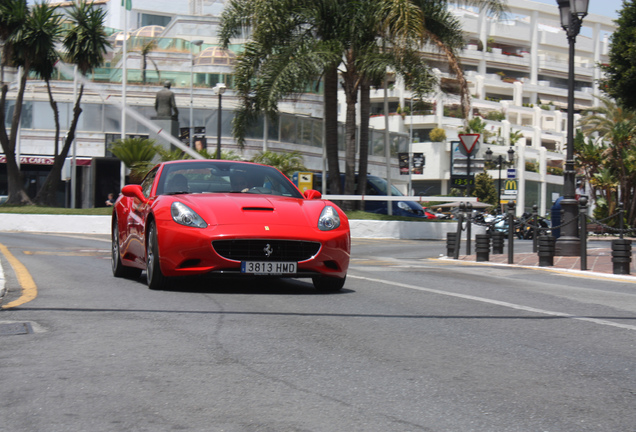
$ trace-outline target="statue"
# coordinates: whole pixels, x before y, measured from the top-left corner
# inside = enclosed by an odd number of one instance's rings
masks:
[[[157,114],[156,119],[165,119],[178,120],[178,111],[175,100],[174,93],[170,89],[171,85],[170,81],[165,81],[164,88],[157,92],[156,97],[155,105],[155,109]]]

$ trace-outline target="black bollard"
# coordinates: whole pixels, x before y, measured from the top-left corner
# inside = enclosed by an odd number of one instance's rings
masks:
[[[472,210],[472,205],[469,201],[466,205],[467,216],[466,217],[466,255],[471,255],[471,238],[472,234],[471,234]]]
[[[504,244],[505,234],[501,232],[494,231],[492,234],[492,242],[493,254],[503,254],[504,252]]]
[[[613,274],[625,275],[630,274],[630,270],[632,258],[631,244],[631,240],[622,239],[612,240],[612,252]]]
[[[508,218],[508,264],[514,264],[514,246],[515,224],[515,202],[509,200],[507,206],[508,212],[507,216]]]
[[[551,236],[543,235],[538,238],[538,246],[539,266],[554,266],[555,244],[555,238]]]
[[[475,236],[476,244],[475,250],[476,252],[476,261],[479,262],[485,261],[489,261],[490,243],[490,236],[486,234],[478,234]]]
[[[587,270],[587,205],[588,201],[586,196],[581,196],[579,199],[579,219],[581,252],[580,267],[582,271]]]
[[[447,235],[447,242],[446,247],[447,253],[445,254],[449,257],[453,257],[456,244],[456,239],[457,233],[455,232],[448,232]]]
[[[536,204],[532,206],[532,217],[533,225],[532,230],[533,250],[532,248],[533,253],[536,253],[537,251],[538,238],[540,230],[539,231],[538,211],[538,207]]]

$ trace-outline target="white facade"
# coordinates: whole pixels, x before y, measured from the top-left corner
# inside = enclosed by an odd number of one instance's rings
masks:
[[[514,145],[516,157],[515,166],[519,185],[517,213],[527,210],[536,202],[541,214],[546,214],[564,178],[546,171],[562,168],[567,138],[567,105],[568,43],[565,33],[561,28],[558,7],[524,0],[510,0],[506,16],[496,19],[474,10],[457,7],[451,11],[462,21],[468,43],[460,56],[472,98],[473,115],[482,115],[492,136],[483,143],[476,158],[481,159],[488,148],[505,159],[510,143],[510,132],[523,135]],[[463,121],[444,114],[445,109],[459,106],[459,97],[439,90],[427,97],[434,111],[410,114],[411,94],[397,78],[388,91],[389,113],[396,113],[398,107],[403,115],[392,115],[389,124],[391,129],[413,135],[412,153],[423,153],[426,163],[422,175],[412,175],[412,195],[429,195],[431,187],[438,193],[445,194],[450,191],[451,141],[458,141],[457,133],[463,126]],[[609,17],[590,14],[584,18],[583,27],[576,41],[575,74],[575,111],[598,105],[598,83],[602,73],[597,64],[608,62],[609,37],[616,27]],[[453,83],[454,77],[447,72],[442,56],[432,51],[427,53],[436,69],[440,82]],[[446,133],[446,141],[439,144],[420,138],[434,128],[443,128]],[[381,109],[384,99],[383,88],[371,94],[372,102]],[[371,118],[371,127],[384,129],[383,115]],[[504,120],[487,120],[488,114],[500,112]],[[537,168],[538,172],[526,171],[526,161]],[[488,172],[497,181],[498,169]],[[531,185],[532,196],[526,197],[527,185]],[[340,120],[344,122],[344,104],[340,110]],[[575,113],[575,122],[581,116]]]
[[[463,23],[467,44],[460,57],[472,98],[472,114],[498,120],[485,120],[494,138],[482,143],[477,159],[490,147],[496,155],[506,155],[511,131],[522,136],[515,145],[517,170],[519,182],[518,203],[525,203],[526,209],[536,202],[542,215],[550,208],[553,192],[559,190],[564,178],[548,173],[562,166],[566,140],[566,118],[567,98],[568,48],[566,35],[560,27],[558,7],[525,0],[510,0],[506,17],[493,19],[475,10],[456,7],[451,10]],[[181,42],[181,49],[157,51],[150,56],[163,76],[170,76],[184,122],[189,122],[190,74],[195,73],[193,106],[195,110],[213,110],[217,103],[210,79],[216,74],[231,76],[230,66],[192,64],[192,56],[197,53],[188,41],[203,40],[204,46],[218,44],[217,27],[225,1],[199,0],[180,1],[158,0],[132,0],[133,10],[125,11],[120,0],[96,0],[95,4],[107,10],[107,27],[132,31],[142,26],[163,24],[164,30],[159,37]],[[389,170],[394,183],[404,191],[415,194],[448,193],[451,187],[451,141],[455,141],[464,121],[452,115],[460,97],[439,90],[427,96],[430,110],[411,111],[412,97],[399,80],[394,78],[388,92],[389,116],[389,130],[412,138],[411,153],[423,153],[426,161],[422,175],[413,175],[410,180],[399,174],[397,159],[393,159]],[[584,18],[582,33],[577,37],[575,65],[575,108],[579,110],[596,105],[597,81],[602,75],[597,64],[607,62],[608,40],[615,27],[611,18],[591,14]],[[322,149],[283,142],[277,143],[262,140],[249,140],[243,153],[246,157],[265,148],[301,151],[309,169],[320,170],[323,166]],[[78,130],[78,157],[98,157],[104,155],[104,133],[113,132],[107,129],[108,119],[101,130]],[[279,109],[283,112],[320,120],[324,114],[320,95],[307,95],[301,99],[282,102]],[[30,130],[21,135],[21,155],[50,155],[52,147],[50,130]],[[154,105],[154,96],[160,83],[158,78],[149,84],[128,87],[127,105],[148,111]],[[92,83],[86,89],[83,103],[107,103],[121,96],[121,85]],[[385,129],[385,119],[383,115],[384,89],[375,89],[370,96],[374,107],[370,125],[376,133]],[[435,69],[442,87],[452,88],[455,78],[449,74],[443,56],[431,51],[426,53]],[[45,89],[40,82],[30,82],[24,101],[47,101]],[[370,173],[386,177],[387,171],[384,155],[377,153],[370,156]],[[71,101],[70,82],[53,83],[59,101]],[[446,142],[432,143],[427,134],[436,127],[446,131]],[[141,55],[130,51],[127,64],[129,71],[140,68]],[[223,109],[235,107],[236,101],[231,88],[223,97]],[[111,53],[109,66],[115,71],[122,68],[121,54]],[[344,95],[341,96],[338,119],[345,121]],[[237,148],[229,138],[224,137],[223,148]],[[534,165],[538,172],[526,171],[526,162]],[[497,180],[498,169],[489,173]],[[154,73],[153,66],[148,65],[148,74]],[[523,212],[525,206],[518,206],[518,212]],[[66,5],[70,2],[50,2]],[[80,120],[91,122],[89,117]]]

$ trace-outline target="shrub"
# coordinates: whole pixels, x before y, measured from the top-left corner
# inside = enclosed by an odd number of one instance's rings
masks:
[[[442,142],[446,140],[446,134],[444,129],[440,128],[435,128],[429,133],[429,137],[432,142]]]

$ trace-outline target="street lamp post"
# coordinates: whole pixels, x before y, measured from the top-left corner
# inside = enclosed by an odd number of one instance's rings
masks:
[[[190,55],[191,66],[190,70],[191,74],[190,79],[190,107],[189,136],[189,144],[190,148],[193,148],[193,87],[193,83],[194,77],[193,73],[194,61],[194,56],[192,50],[192,45],[199,47],[203,44],[203,40],[193,40],[189,43],[191,44]]]
[[[504,163],[510,163],[514,160],[514,155],[515,151],[511,146],[507,152],[508,156],[508,161],[504,162],[503,157],[500,153],[496,159],[498,167],[498,186],[497,190],[498,192],[497,203],[497,207],[500,211],[501,201],[501,170]],[[493,152],[489,147],[485,153],[484,160],[488,162],[493,162]]]
[[[566,32],[569,48],[568,85],[567,141],[563,199],[560,201],[563,213],[561,235],[556,243],[556,256],[580,256],[580,239],[578,235],[578,205],[575,195],[574,145],[574,65],[576,37],[580,31],[583,19],[587,14],[589,0],[556,0],[559,8],[562,27]]]
[[[216,158],[221,160],[221,140],[222,118],[222,96],[226,89],[226,85],[223,83],[216,83],[215,90],[218,95],[218,110],[217,137],[217,141]]]

